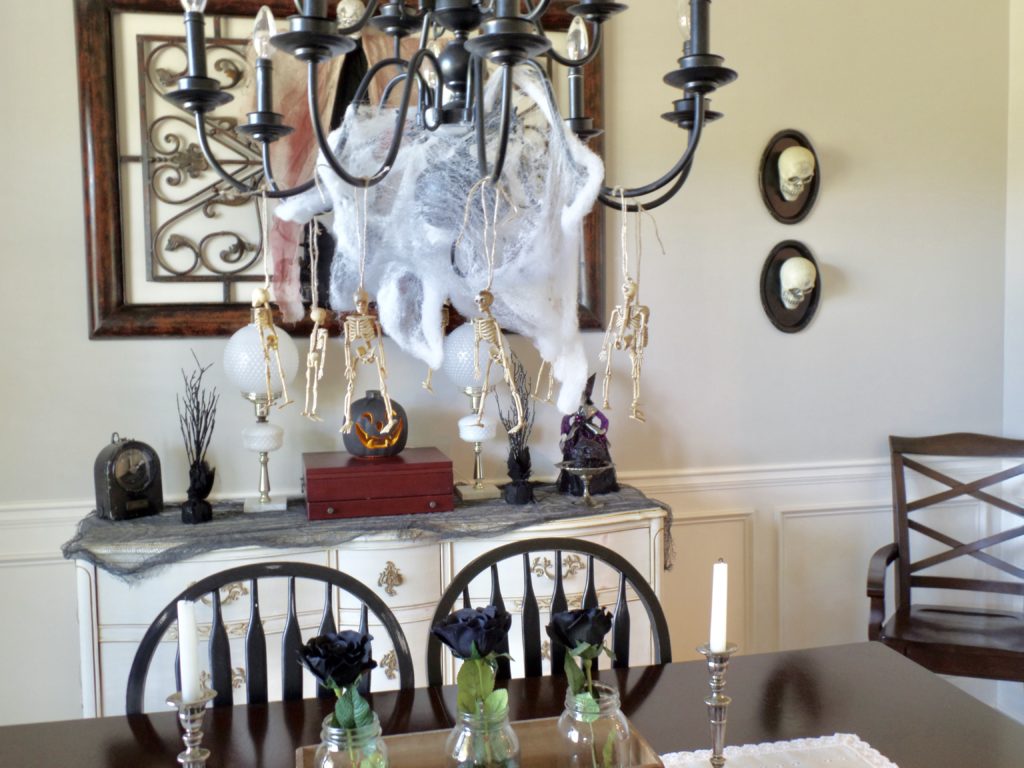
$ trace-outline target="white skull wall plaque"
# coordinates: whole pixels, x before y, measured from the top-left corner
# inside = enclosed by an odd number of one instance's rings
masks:
[[[782,198],[788,202],[794,202],[799,198],[813,179],[816,165],[815,155],[808,149],[802,146],[790,146],[780,153],[778,163],[779,187]]]
[[[780,297],[785,308],[791,310],[797,309],[808,297],[815,287],[817,271],[813,262],[803,256],[791,256],[782,263],[779,274],[779,285]]]
[[[759,184],[762,198],[770,214],[781,223],[793,224],[803,220],[809,213],[817,198],[820,182],[820,166],[816,153],[808,138],[799,131],[788,129],[779,132],[770,140],[761,158]]]
[[[762,305],[769,319],[776,328],[787,333],[794,333],[804,329],[815,315],[821,292],[821,282],[820,271],[814,257],[805,245],[797,241],[787,240],[775,246],[765,261],[761,274],[760,290]]]

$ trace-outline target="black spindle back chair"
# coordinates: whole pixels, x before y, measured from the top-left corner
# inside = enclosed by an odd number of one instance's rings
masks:
[[[550,537],[526,540],[503,545],[480,556],[467,565],[457,574],[440,599],[431,624],[435,625],[451,613],[460,599],[463,607],[470,607],[469,584],[480,574],[489,570],[491,584],[490,603],[505,610],[497,565],[504,560],[522,557],[523,585],[521,623],[524,673],[526,677],[542,676],[542,627],[538,599],[533,588],[531,575],[534,569],[531,553],[554,552],[553,585],[549,614],[568,610],[563,574],[563,553],[578,553],[586,556],[586,580],[582,596],[582,608],[598,607],[598,597],[594,573],[595,558],[619,574],[611,644],[615,657],[611,665],[616,668],[628,667],[630,658],[630,618],[627,600],[627,585],[632,589],[647,613],[652,633],[655,664],[671,662],[671,649],[667,621],[654,590],[635,567],[615,551],[590,541],[561,537]],[[431,634],[427,649],[427,667],[428,685],[442,684],[442,643]],[[564,675],[564,649],[551,642],[549,651],[552,675]],[[499,658],[496,679],[507,679],[512,675],[509,658]],[[508,641],[499,651],[508,653]]]
[[[212,608],[212,618],[209,639],[210,686],[218,692],[212,706],[229,706],[233,704],[232,671],[228,634],[222,615],[220,593],[222,587],[235,582],[247,582],[251,604],[245,640],[246,691],[249,703],[264,703],[268,700],[266,639],[260,609],[259,584],[262,579],[287,578],[287,609],[282,635],[281,691],[283,700],[302,699],[304,668],[299,661],[299,649],[303,643],[296,604],[296,579],[320,582],[324,589],[324,603],[318,634],[337,631],[334,591],[337,587],[360,602],[360,631],[367,632],[369,612],[379,620],[393,645],[397,663],[400,688],[414,688],[413,661],[403,630],[393,613],[373,590],[349,575],[328,567],[305,563],[274,562],[239,566],[207,576],[181,592],[162,609],[145,634],[136,653],[129,675],[126,697],[126,713],[142,713],[146,681],[152,658],[163,636],[176,621],[178,600],[197,600],[209,594]],[[370,689],[370,675],[364,675],[359,686],[364,693]],[[334,693],[318,685],[318,696],[333,699]],[[176,653],[175,678],[179,691],[181,686]]]

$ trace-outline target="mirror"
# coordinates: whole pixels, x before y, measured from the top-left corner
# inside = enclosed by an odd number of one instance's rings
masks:
[[[196,143],[192,118],[165,101],[160,94],[173,87],[186,65],[180,0],[77,0],[76,25],[85,199],[86,249],[90,306],[90,337],[228,335],[248,321],[250,289],[264,278],[260,251],[262,239],[256,200],[236,195],[208,169]],[[220,160],[248,175],[260,173],[259,151],[238,138],[232,128],[252,107],[252,66],[245,56],[254,16],[261,5],[268,4],[280,21],[295,11],[291,0],[214,0],[207,11],[208,72],[237,98],[214,114],[210,139]],[[581,329],[603,327],[604,209],[599,203],[584,222],[583,251],[580,258],[579,320]],[[305,110],[305,68],[275,57],[275,97],[289,125]],[[597,124],[601,123],[601,57],[587,67],[585,107]],[[555,0],[543,21],[550,30],[568,30],[570,0]],[[290,138],[279,141],[274,151],[309,157],[311,144],[289,144]],[[322,67],[326,82],[344,82],[344,60]],[[326,98],[320,105],[325,122],[331,120],[339,106]],[[308,333],[306,322],[286,327],[294,333]],[[590,147],[602,154],[601,136]],[[293,111],[282,102],[285,98],[295,102]],[[335,88],[321,88],[332,99]],[[275,167],[288,162],[277,157]]]

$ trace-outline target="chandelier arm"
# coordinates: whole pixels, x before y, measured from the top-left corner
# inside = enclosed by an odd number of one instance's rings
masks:
[[[594,29],[592,42],[590,51],[584,56],[576,60],[564,57],[552,48],[547,51],[545,55],[559,64],[565,67],[581,67],[587,65],[596,58],[601,48],[603,37],[603,25],[595,22],[592,25]],[[539,32],[543,34],[543,28],[538,24],[536,25]]]
[[[381,182],[387,175],[393,166],[404,135],[405,123],[411,98],[412,84],[416,82],[416,78],[406,78],[401,101],[396,114],[395,126],[387,155],[377,172],[368,177],[355,176],[346,171],[331,151],[318,110],[317,62],[310,60],[308,67],[308,104],[312,126],[320,150],[331,169],[347,183],[353,186],[373,186]],[[408,65],[411,71],[417,71],[426,55],[430,55],[429,51],[421,49],[415,53]]]
[[[198,110],[195,115],[197,138],[199,145],[204,157],[214,171],[237,190],[246,194],[256,193],[257,187],[250,187],[236,179],[233,175],[226,171],[214,155],[210,147],[208,138],[205,128],[205,114]]]
[[[476,144],[479,172],[482,179],[487,173],[487,165],[484,129],[483,84],[483,64],[480,58],[472,56],[469,73],[470,82],[468,91],[472,93],[473,102],[474,126],[477,140]]]
[[[270,150],[270,142],[262,141],[262,156],[263,172],[269,188],[265,192],[267,197],[273,199],[280,199],[303,193],[311,189],[315,186],[315,170],[314,173],[314,178],[294,187],[282,190],[279,187],[274,177],[271,163]]]
[[[398,84],[403,82],[409,75],[405,72],[401,72],[393,77],[386,85],[382,92],[378,107],[382,107],[385,105],[393,90]]]
[[[532,8],[532,9],[525,17],[526,20],[531,22],[538,21],[538,22],[547,10],[550,5],[551,0],[541,0],[539,4]],[[528,7],[531,3],[527,0]]]
[[[671,183],[691,164],[701,138],[705,121],[704,115],[705,97],[703,93],[694,93],[694,123],[689,132],[688,143],[683,155],[667,173],[657,180],[641,187],[625,188],[603,186],[601,190],[602,202],[606,198],[618,200],[621,204],[621,196],[632,198],[647,195],[657,191]]]
[[[270,142],[261,142],[261,152],[264,175],[270,192],[278,192],[279,188],[273,173],[270,154]]]
[[[363,77],[352,99],[352,104],[358,104],[366,99],[368,89],[374,77],[385,68],[392,66],[400,69],[404,69],[408,67],[408,62],[400,58],[390,57],[378,61],[371,66]]]
[[[642,210],[649,211],[659,207],[673,198],[686,182],[693,165],[692,160],[684,167],[670,188],[661,196],[645,203],[632,203],[625,205],[628,212],[636,213]],[[598,199],[607,206],[618,210],[622,210],[622,195],[607,195],[601,192]]]
[[[486,154],[486,138],[484,128],[485,115],[481,78],[478,77],[475,117],[476,127],[478,159],[481,178],[489,177],[492,184],[497,184],[503,171],[511,126],[513,84],[512,65],[502,63],[502,75],[501,114],[499,139],[493,167],[489,172]]]
[[[423,17],[423,22],[420,33],[420,37],[419,48],[422,49],[427,47],[430,34],[434,25],[433,16],[433,11],[427,11]]]
[[[366,4],[364,12],[360,18],[352,26],[344,28],[339,28],[338,34],[347,36],[360,31],[365,27],[370,18],[377,9],[380,0],[370,0]]]

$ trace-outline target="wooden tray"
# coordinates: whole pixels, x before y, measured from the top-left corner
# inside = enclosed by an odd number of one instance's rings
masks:
[[[387,745],[390,768],[438,768],[443,765],[445,743],[451,728],[447,729],[388,736],[383,739]],[[519,739],[521,751],[520,768],[550,768],[557,764],[558,746],[556,727],[558,717],[513,722],[512,725]],[[662,761],[643,736],[630,724],[631,768],[664,768]],[[316,744],[299,748],[296,752],[296,768],[312,768]]]

